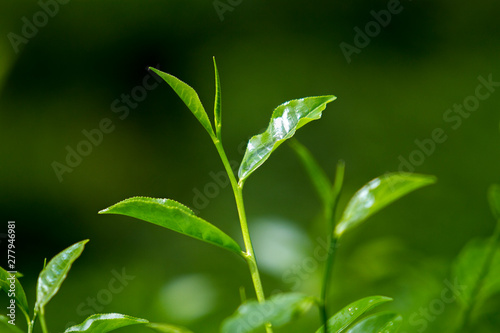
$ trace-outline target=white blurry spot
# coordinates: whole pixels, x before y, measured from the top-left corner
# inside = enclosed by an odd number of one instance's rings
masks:
[[[311,243],[305,231],[296,226],[295,224],[287,220],[280,218],[267,217],[252,221],[250,229],[259,267],[265,273],[281,278],[284,271],[295,265],[300,265],[305,256],[309,253],[312,247]]]
[[[217,300],[217,289],[211,279],[202,274],[194,274],[190,275],[185,275],[174,279],[168,282],[160,291],[160,302],[167,316],[179,322],[188,323],[196,320],[212,312],[215,308]]]

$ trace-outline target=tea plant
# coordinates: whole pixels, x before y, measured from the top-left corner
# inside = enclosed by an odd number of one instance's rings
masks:
[[[338,219],[337,208],[342,188],[345,168],[343,162],[338,163],[334,184],[331,182],[306,148],[296,141],[292,145],[305,167],[321,199],[329,246],[328,257],[324,270],[324,276],[319,297],[293,292],[276,294],[266,299],[249,231],[243,200],[243,187],[250,175],[263,164],[282,143],[293,137],[297,130],[311,121],[319,119],[328,104],[337,98],[333,95],[309,97],[289,101],[277,107],[273,112],[266,131],[250,139],[236,178],[226,155],[222,142],[221,91],[218,70],[214,59],[216,93],[214,105],[214,127],[211,122],[195,90],[175,77],[156,69],[150,68],[171,86],[208,133],[228,175],[234,195],[244,244],[244,251],[238,243],[216,226],[199,217],[188,207],[174,200],[143,197],[135,197],[124,200],[99,212],[103,214],[120,214],[140,219],[217,246],[233,253],[245,260],[248,266],[257,300],[245,301],[231,316],[224,320],[221,326],[221,333],[250,333],[263,328],[268,333],[273,333],[273,327],[283,326],[307,311],[314,305],[318,307],[322,323],[315,333],[354,333],[397,332],[402,316],[391,312],[381,312],[361,318],[368,311],[391,300],[388,296],[371,296],[352,302],[330,317],[327,296],[334,258],[340,241],[344,234],[361,224],[372,215],[399,198],[419,188],[434,183],[434,177],[422,175],[403,173],[386,174],[371,181],[354,194]],[[43,333],[49,333],[45,320],[45,306],[56,294],[74,262],[81,255],[87,240],[75,244],[55,256],[43,269],[38,279],[35,308],[31,317],[24,291],[17,278],[4,270],[0,269],[0,287],[8,293],[12,283],[16,291],[15,295],[10,295],[26,317],[29,333],[33,333],[36,320],[38,318]],[[142,326],[164,333],[190,333],[187,329],[170,325],[151,323],[147,320],[114,313],[92,315],[81,324],[66,329],[65,333],[75,332],[104,333],[123,327],[133,325]],[[19,329],[10,323],[8,317],[0,316],[0,326],[12,332],[19,333]]]
[[[31,317],[25,292],[17,276],[8,272],[0,267],[0,288],[6,292],[10,299],[7,316],[0,315],[0,332],[23,333],[15,324],[16,318],[16,308],[20,309],[26,320],[28,329],[28,333],[34,332],[35,323],[38,318],[43,333],[49,333],[45,319],[45,307],[53,297],[57,294],[69,271],[75,260],[81,255],[88,240],[83,240],[69,247],[58,254],[46,264],[40,273],[37,281],[36,294],[36,302]],[[116,313],[109,313],[107,314],[97,314],[89,316],[82,324],[73,326],[66,329],[64,333],[76,332],[97,333],[104,333],[118,329],[126,326],[141,325],[162,333],[189,333],[189,331],[173,326],[162,324],[152,323],[147,320]]]
[[[103,214],[120,214],[140,219],[220,247],[231,252],[244,259],[248,266],[257,300],[246,301],[234,313],[222,323],[221,333],[245,333],[264,328],[267,333],[273,333],[273,328],[285,325],[315,304],[319,307],[323,325],[318,332],[349,332],[395,332],[401,319],[399,315],[385,312],[369,316],[354,324],[357,319],[371,309],[391,300],[387,297],[377,296],[367,297],[350,304],[328,319],[327,294],[334,254],[339,240],[347,232],[360,224],[373,214],[399,198],[423,186],[433,183],[435,179],[429,176],[402,173],[388,174],[373,180],[358,191],[351,199],[337,224],[335,218],[337,205],[342,186],[344,169],[343,163],[339,163],[335,182],[333,186],[306,149],[297,142],[293,145],[306,166],[322,200],[329,239],[330,249],[320,298],[298,293],[281,293],[266,299],[250,235],[244,206],[243,193],[244,184],[252,173],[263,164],[283,142],[293,137],[297,130],[308,123],[321,117],[328,104],[337,98],[333,95],[309,97],[289,101],[277,107],[273,112],[266,131],[250,139],[238,172],[238,180],[233,172],[222,143],[221,92],[220,81],[216,63],[214,58],[216,92],[214,106],[214,127],[212,124],[195,90],[184,82],[173,76],[156,69],[150,68],[170,85],[207,132],[211,139],[228,175],[235,199],[244,245],[243,251],[238,243],[216,226],[197,216],[191,209],[180,203],[171,199],[161,199],[145,197],[131,197],[99,212]]]

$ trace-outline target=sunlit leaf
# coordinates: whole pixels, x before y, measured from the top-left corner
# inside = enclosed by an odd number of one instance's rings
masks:
[[[488,198],[490,205],[490,206],[495,217],[499,222],[500,220],[500,185],[495,184],[495,185],[490,186],[488,193]]]
[[[343,332],[358,318],[368,311],[379,305],[392,301],[392,299],[388,297],[380,296],[371,296],[356,301],[351,303],[342,309],[330,318],[327,323],[328,333],[339,333]],[[324,333],[324,328],[323,326],[315,332],[317,333]]]
[[[216,89],[214,107],[214,118],[216,133],[218,139],[221,140],[221,130],[222,126],[221,115],[221,95],[220,80],[217,65],[214,56],[213,60],[214,64],[215,78],[215,83]]]
[[[17,307],[22,310],[26,317],[29,318],[29,309],[27,300],[24,289],[19,281],[15,275],[9,273],[0,266],[0,289],[4,290],[7,295],[11,294],[10,293],[12,277],[15,279],[14,284],[15,290],[14,294],[16,295],[14,297]]]
[[[193,332],[185,328],[170,325],[164,324],[155,323],[151,323],[146,325],[148,327],[152,329],[157,332],[164,333],[193,333]]]
[[[430,185],[436,181],[436,177],[409,173],[391,173],[374,179],[359,190],[351,199],[343,213],[341,220],[335,229],[335,233],[338,237],[346,231],[352,229],[364,221],[369,217],[396,200],[413,191],[424,186]]]
[[[23,333],[18,327],[9,323],[9,321],[10,319],[2,315],[0,315],[0,332],[11,333]]]
[[[273,296],[264,302],[260,303],[256,301],[250,301],[241,305],[234,314],[223,322],[221,332],[224,333],[248,333],[264,327],[266,323],[271,323],[273,327],[279,327],[288,323],[308,310],[314,301],[311,297],[296,293],[284,293]]]
[[[81,254],[88,240],[83,240],[69,247],[58,254],[49,262],[39,275],[37,285],[37,289],[35,309],[38,311],[42,310],[44,307],[58,291],[61,285],[65,279],[73,263]]]
[[[209,134],[213,138],[215,137],[212,126],[205,110],[200,100],[198,95],[194,89],[182,81],[175,77],[169,74],[163,72],[157,69],[151,67],[148,69],[152,70],[170,85],[170,87],[174,90]]]
[[[135,325],[144,325],[149,323],[149,321],[145,319],[141,319],[121,314],[113,313],[108,314],[98,314],[92,315],[86,319],[83,323],[67,328],[64,333],[75,332],[100,333],[104,333],[112,331],[123,327]]]
[[[246,178],[268,159],[272,152],[282,143],[293,136],[297,130],[309,122],[320,118],[324,109],[328,103],[336,99],[336,96],[328,96],[310,97],[289,101],[279,106],[274,110],[269,124],[267,129],[264,133],[254,136],[249,140],[246,151],[239,169],[239,173],[240,183],[243,183]]]
[[[241,248],[233,239],[216,227],[208,222],[198,217],[187,207],[173,200],[167,199],[159,199],[143,197],[134,197],[122,201],[114,205],[99,212],[101,214],[117,214],[129,216],[149,222],[180,233],[223,248],[241,255]]]
[[[290,141],[290,145],[297,154],[305,168],[311,180],[318,195],[322,201],[324,207],[331,205],[332,197],[332,185],[328,177],[324,171],[319,165],[308,149],[298,141],[294,139]]]
[[[397,331],[401,325],[402,321],[402,316],[396,313],[388,312],[382,312],[367,317],[363,319],[359,322],[352,326],[346,333],[393,333]]]

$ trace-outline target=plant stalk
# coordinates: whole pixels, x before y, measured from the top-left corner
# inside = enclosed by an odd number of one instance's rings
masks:
[[[40,314],[39,319],[42,330],[43,333],[48,333],[48,331],[45,320],[44,313],[44,308],[40,309]]]
[[[244,205],[242,190],[243,184],[239,185],[220,140],[216,138],[212,138],[221,159],[229,178],[233,191],[235,199],[239,217],[242,234],[245,246],[245,258],[249,267],[254,288],[258,302],[262,303],[265,301],[265,297],[253,247],[249,231]],[[271,326],[267,323],[266,328],[266,333],[273,333]]]
[[[324,329],[324,333],[328,333],[328,309],[327,305],[328,287],[332,272],[335,260],[336,252],[338,245],[338,237],[333,235],[336,223],[336,214],[341,191],[342,191],[345,168],[345,161],[340,160],[337,165],[334,183],[331,193],[331,200],[329,204],[324,206],[324,217],[328,226],[327,230],[328,238],[328,257],[325,266],[320,297],[320,314]]]
[[[331,276],[334,264],[337,246],[338,241],[338,237],[330,237],[329,240],[328,260],[325,267],[322,287],[320,297],[321,302],[320,303],[320,307],[321,319],[323,323],[324,327],[324,333],[328,332],[327,324],[328,324],[327,296],[328,290],[328,283],[331,279]]]

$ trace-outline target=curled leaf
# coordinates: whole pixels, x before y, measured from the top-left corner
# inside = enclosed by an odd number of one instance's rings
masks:
[[[214,111],[214,118],[216,133],[218,139],[221,140],[221,130],[222,126],[221,115],[221,95],[220,80],[217,65],[214,57],[213,59],[215,75],[215,88],[216,94],[215,92]]]

